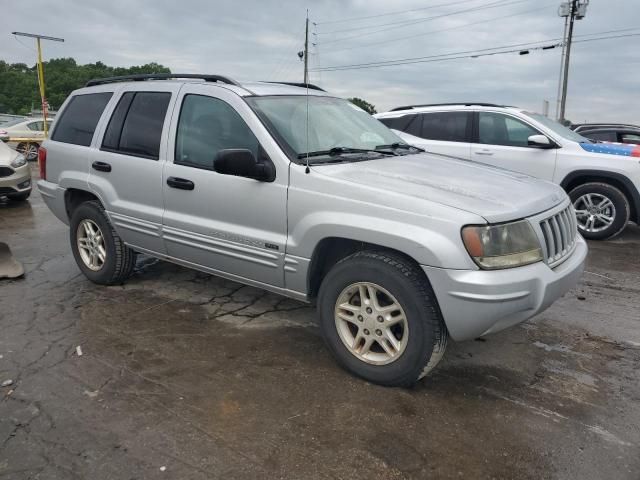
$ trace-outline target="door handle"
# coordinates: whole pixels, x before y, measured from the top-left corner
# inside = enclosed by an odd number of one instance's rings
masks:
[[[175,177],[167,177],[167,185],[172,188],[180,189],[185,190],[194,190],[195,186],[194,182],[190,181],[191,180]]]
[[[111,172],[112,168],[110,164],[103,162],[98,161],[94,161],[92,164],[92,168],[95,170],[103,172]]]
[[[478,155],[484,155],[489,156],[493,155],[493,152],[485,150],[483,151],[475,151],[475,154]]]

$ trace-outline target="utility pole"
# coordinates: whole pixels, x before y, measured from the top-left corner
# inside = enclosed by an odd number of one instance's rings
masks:
[[[33,34],[21,32],[12,32],[13,35],[27,37],[36,39],[37,47],[37,72],[42,108],[44,128],[44,133],[45,139],[48,135],[48,129],[47,120],[48,106],[46,98],[45,84],[42,57],[41,40],[47,40],[51,41],[64,42],[64,39],[55,37],[51,37],[37,34]]]
[[[308,8],[307,10],[305,30],[305,34],[304,55],[304,83],[308,85],[308,41],[309,27],[309,23]]]
[[[560,105],[561,101],[564,72],[564,62],[566,51],[566,40],[568,28],[569,19],[568,14],[565,18],[564,30],[562,40],[562,49],[560,63],[560,72],[558,82],[555,113],[556,113],[556,120],[560,121]]]
[[[562,123],[565,121],[565,112],[567,91],[569,70],[572,39],[575,19],[579,20],[585,17],[588,0],[571,0],[568,4],[569,11],[568,12],[569,21],[568,32],[566,38],[566,52],[564,58],[564,62],[562,76],[562,91],[560,99],[560,105],[558,117],[558,121]],[[560,9],[567,9],[564,5]]]

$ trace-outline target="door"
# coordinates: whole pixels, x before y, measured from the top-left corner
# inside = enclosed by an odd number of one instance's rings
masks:
[[[114,99],[100,129],[99,148],[91,151],[89,185],[102,201],[114,226],[125,243],[143,250],[165,254],[164,244],[161,234],[162,217],[164,209],[162,191],[162,166],[167,153],[166,144],[170,121],[167,114],[179,90],[179,85],[169,82],[165,85],[154,85],[152,90],[141,81],[142,85],[129,86]]]
[[[276,177],[273,182],[265,182],[243,177],[221,174],[213,171],[213,162],[219,151],[227,149],[248,149],[261,161],[270,161],[282,153],[272,148],[275,144],[255,115],[240,97],[224,88],[208,85],[187,84],[181,92],[172,124],[170,159],[164,167],[163,186],[165,209],[163,224],[163,235],[168,255],[182,261],[211,271],[279,287],[284,285],[283,261],[286,243],[286,209],[288,178],[286,165],[281,160],[275,161]]]
[[[471,160],[530,175],[551,181],[554,175],[556,164],[557,148],[541,148],[528,145],[528,138],[533,135],[543,135],[540,131],[527,123],[513,116],[498,112],[480,111],[477,115],[477,135],[476,140],[471,146]]]

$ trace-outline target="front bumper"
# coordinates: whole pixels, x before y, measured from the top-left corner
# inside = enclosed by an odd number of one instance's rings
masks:
[[[468,340],[499,331],[524,321],[545,310],[556,300],[576,285],[582,273],[588,249],[586,243],[579,235],[574,251],[564,262],[552,269],[542,262],[522,267],[500,270],[453,270],[424,266],[422,267],[430,281],[439,303],[442,314],[450,335],[456,341]]]
[[[0,195],[7,195],[23,193],[30,191],[32,187],[31,178],[31,171],[28,163],[15,169],[13,174],[4,177],[0,177]]]

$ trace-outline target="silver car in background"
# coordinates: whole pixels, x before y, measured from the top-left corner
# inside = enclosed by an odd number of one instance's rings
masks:
[[[534,316],[575,285],[581,273],[588,247],[578,232],[570,200],[559,186],[524,175],[429,153],[403,143],[397,135],[361,109],[314,86],[257,82],[241,84],[218,75],[146,75],[98,80],[71,94],[59,113],[51,135],[41,148],[39,190],[54,215],[70,226],[72,252],[81,271],[93,282],[110,285],[124,282],[133,271],[137,251],[317,305],[320,326],[328,347],[342,367],[361,377],[383,385],[410,385],[428,373],[441,359],[448,339],[466,340],[493,333]]]
[[[24,156],[10,148],[4,143],[0,141],[0,197],[6,197],[14,201],[24,201],[29,197],[32,189],[30,168]]]

